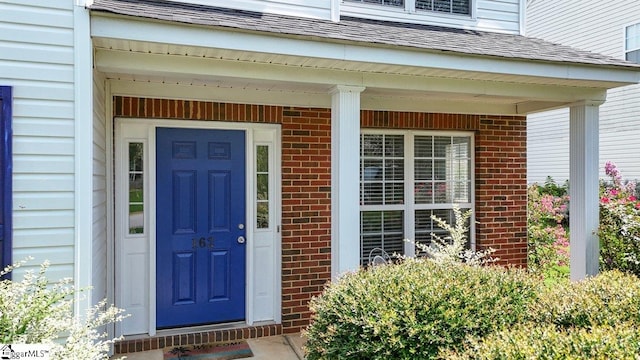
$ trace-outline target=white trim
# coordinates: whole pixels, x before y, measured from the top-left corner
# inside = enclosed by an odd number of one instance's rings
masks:
[[[332,97],[331,116],[331,255],[331,266],[332,278],[336,278],[342,273],[358,269],[360,261],[359,248],[360,215],[359,210],[359,184],[357,180],[359,176],[359,157],[353,155],[359,153],[360,120],[360,94],[365,87],[351,86],[335,86],[330,92]]]
[[[147,291],[148,323],[145,331],[151,336],[156,335],[156,281],[155,277],[156,267],[156,221],[156,197],[155,152],[156,142],[155,137],[156,129],[161,127],[240,130],[245,131],[246,141],[246,202],[247,208],[245,229],[246,229],[247,246],[246,305],[245,311],[246,323],[250,325],[257,321],[281,321],[280,309],[281,305],[281,233],[276,231],[281,225],[281,164],[280,125],[274,124],[241,123],[180,120],[156,120],[132,118],[116,118],[116,166],[121,167],[116,170],[117,188],[126,189],[122,174],[126,165],[123,156],[126,150],[124,146],[130,141],[136,142],[140,141],[146,143],[145,174],[145,221],[145,234],[137,237],[146,239],[148,246],[148,286]],[[254,202],[255,182],[254,175],[254,157],[255,137],[259,135],[262,140],[258,143],[269,143],[270,147],[273,172],[270,180],[273,185],[270,206],[273,212],[273,226],[271,231],[273,242],[271,252],[273,278],[272,283],[273,305],[271,314],[257,314],[254,290],[256,282],[255,277],[257,273],[255,265],[255,242],[256,236],[253,225],[255,221]],[[123,235],[123,226],[119,225],[116,234],[116,244]],[[120,191],[116,201],[124,205],[124,191]],[[119,211],[119,224],[126,222],[124,211]],[[138,134],[130,134],[131,128],[138,128]],[[117,259],[115,265],[118,269],[121,259]],[[123,284],[117,283],[116,288]],[[117,334],[123,334],[120,329]]]
[[[105,125],[106,126],[105,133],[105,159],[106,199],[106,217],[107,221],[106,236],[106,254],[107,258],[106,269],[107,272],[106,281],[107,302],[111,304],[115,304],[115,232],[115,226],[114,211],[115,207],[114,196],[114,170],[113,166],[114,162],[114,144],[113,119],[113,113],[111,91],[111,86],[110,82],[105,80],[104,83]],[[119,321],[108,327],[110,338],[113,338],[118,331]]]
[[[527,9],[526,2],[528,0],[519,0],[519,34],[523,36],[526,36],[526,7]]]
[[[74,192],[75,196],[74,205],[75,209],[74,268],[74,286],[76,290],[86,289],[82,293],[78,291],[75,296],[74,309],[76,316],[82,316],[92,304],[91,289],[93,268],[92,267],[93,252],[92,248],[93,234],[92,228],[93,176],[93,120],[92,45],[90,35],[90,19],[88,10],[79,6],[74,6],[73,11],[74,33],[74,76],[75,80],[74,91],[74,163],[74,175],[75,179]]]
[[[599,245],[597,230],[599,223],[599,104],[575,104],[570,109],[570,178],[569,188],[571,201],[569,210],[571,214],[570,231],[571,235],[570,246],[570,276],[572,280],[581,280],[589,276],[597,276],[599,265]]]

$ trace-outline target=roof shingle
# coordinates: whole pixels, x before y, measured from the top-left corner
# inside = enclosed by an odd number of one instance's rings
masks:
[[[534,38],[518,35],[414,24],[389,22],[348,17],[342,17],[339,22],[324,20],[238,10],[192,4],[155,0],[96,0],[89,8],[93,11],[214,27],[272,34],[280,36],[310,38],[333,42],[352,42],[379,46],[406,47],[426,51],[450,52],[469,55],[551,62],[638,68],[640,66],[626,61]]]

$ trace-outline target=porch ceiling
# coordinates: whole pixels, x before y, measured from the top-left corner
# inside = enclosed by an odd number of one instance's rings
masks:
[[[568,104],[587,99],[598,101],[604,100],[605,90],[589,81],[587,88],[584,80],[567,79],[555,82],[550,79],[478,72],[465,72],[424,67],[414,67],[365,62],[359,62],[230,50],[105,38],[94,38],[96,68],[114,83],[111,90],[122,94],[212,99],[221,101],[246,102],[300,106],[331,107],[329,90],[337,84],[363,85],[367,88],[362,94],[362,107],[366,109],[495,114],[522,114],[554,108],[564,107]]]

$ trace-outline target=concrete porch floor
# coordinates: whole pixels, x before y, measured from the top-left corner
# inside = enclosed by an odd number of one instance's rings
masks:
[[[281,335],[251,339],[246,339],[252,351],[254,356],[247,359],[256,360],[304,360],[304,354],[302,347],[304,344],[304,338],[299,334],[291,334],[287,335]],[[115,359],[125,356],[129,360],[163,360],[163,351],[161,349],[132,353],[128,353],[112,357]]]

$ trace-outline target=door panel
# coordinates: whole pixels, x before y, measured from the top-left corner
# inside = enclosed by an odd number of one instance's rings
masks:
[[[176,327],[243,320],[245,316],[245,243],[237,240],[245,235],[245,135],[243,131],[163,128],[158,128],[156,134],[157,170],[157,227],[156,231],[157,267],[156,275],[157,301],[157,313],[156,320],[158,328]]]

